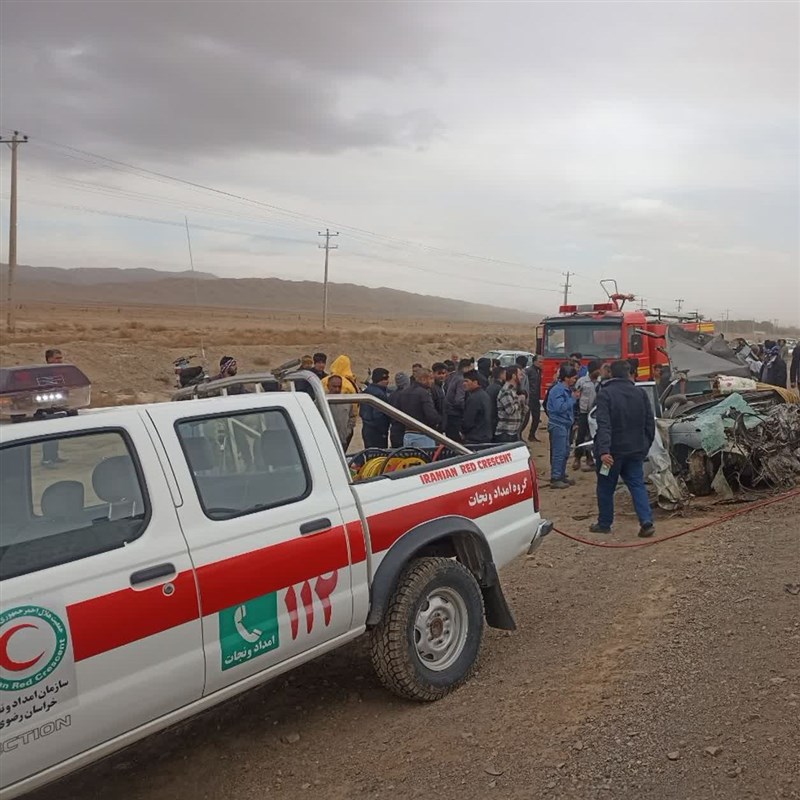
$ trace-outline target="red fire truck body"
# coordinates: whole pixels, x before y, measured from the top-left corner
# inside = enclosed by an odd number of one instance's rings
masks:
[[[554,379],[560,366],[573,353],[581,353],[584,366],[594,359],[610,362],[619,359],[637,358],[639,362],[637,380],[652,380],[654,365],[669,363],[664,349],[666,332],[669,325],[677,324],[688,330],[709,333],[714,331],[713,322],[703,322],[700,316],[674,316],[662,314],[659,310],[634,309],[624,310],[625,303],[634,299],[632,294],[608,293],[608,302],[588,305],[561,305],[558,316],[547,318],[542,323],[541,354],[542,378],[542,398]]]

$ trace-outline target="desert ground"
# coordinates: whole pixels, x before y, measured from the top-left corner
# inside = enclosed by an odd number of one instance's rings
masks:
[[[332,359],[341,354],[350,355],[356,376],[363,381],[374,367],[408,371],[414,362],[429,364],[455,354],[479,356],[489,348],[534,349],[535,334],[533,325],[455,322],[384,317],[372,314],[363,317],[331,316],[327,331],[320,330],[317,317],[311,324],[303,314],[213,307],[190,308],[182,307],[86,305],[39,303],[24,305],[17,313],[16,334],[3,334],[0,346],[0,365],[42,363],[46,347],[62,348],[67,360],[81,367],[93,383],[93,405],[110,405],[167,399],[174,385],[172,361],[179,356],[206,353],[206,362],[212,374],[222,355],[232,355],[238,359],[240,372],[262,371],[296,357],[322,350]]]
[[[800,596],[792,592],[800,582],[799,501],[796,497],[665,544],[631,550],[602,550],[551,535],[538,552],[511,565],[501,576],[519,625],[515,633],[487,631],[477,679],[441,702],[426,706],[403,703],[384,691],[373,676],[365,643],[358,642],[33,795],[32,800],[120,798],[124,800],[254,800],[266,797],[385,798],[610,798],[667,800],[800,797]],[[407,370],[414,361],[426,363],[458,353],[478,356],[492,347],[530,348],[534,330],[524,326],[335,317],[328,332],[307,328],[296,314],[142,307],[76,306],[43,303],[24,307],[15,336],[2,339],[1,364],[40,362],[45,347],[58,346],[93,379],[95,405],[169,398],[173,358],[205,349],[210,366],[223,354],[236,355],[244,371],[260,369],[315,350],[350,355],[360,379],[374,366]],[[542,512],[561,529],[584,536],[594,513],[594,475],[575,471],[576,487],[559,493],[542,488]],[[676,516],[657,511],[658,537],[716,519],[737,509],[705,499]],[[624,492],[612,542],[636,542],[636,521]],[[531,447],[540,475],[547,476],[547,441]]]

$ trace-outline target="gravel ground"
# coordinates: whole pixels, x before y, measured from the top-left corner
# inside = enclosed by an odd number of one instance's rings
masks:
[[[332,800],[351,798],[636,798],[800,798],[800,597],[786,589],[800,583],[800,498],[794,498],[657,547],[615,551],[586,547],[553,535],[533,557],[520,559],[502,574],[520,628],[514,633],[487,632],[480,671],[470,684],[437,704],[417,705],[399,701],[381,689],[371,672],[365,643],[359,641],[268,685],[35,794],[35,800],[122,798],[129,800],[241,800],[319,796]],[[582,476],[570,501],[560,492],[558,525],[575,533],[585,530],[591,476]],[[658,520],[659,534],[680,530],[722,512],[699,508],[689,519]],[[635,539],[635,523],[623,514],[614,539]]]

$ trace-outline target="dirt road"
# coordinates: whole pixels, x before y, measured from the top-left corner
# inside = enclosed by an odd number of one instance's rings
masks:
[[[35,800],[121,798],[127,800],[252,800],[265,798],[488,798],[740,798],[800,798],[800,598],[785,587],[800,584],[800,500],[795,498],[658,547],[611,551],[581,546],[554,535],[533,557],[515,562],[502,576],[520,628],[514,633],[487,632],[481,669],[470,685],[435,705],[413,705],[394,699],[376,684],[363,642],[342,649],[279,680],[35,795]],[[591,476],[582,477],[570,504],[564,491],[557,496],[560,510],[546,508],[564,529],[583,533],[589,521],[576,521],[590,495]],[[635,540],[635,524],[623,515],[614,538]],[[682,529],[689,521],[661,519],[659,533]],[[695,512],[690,523],[701,521],[709,512]],[[555,500],[545,489],[544,503]]]

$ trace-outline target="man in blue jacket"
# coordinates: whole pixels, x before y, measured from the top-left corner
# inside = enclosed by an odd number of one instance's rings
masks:
[[[380,410],[366,404],[361,404],[359,411],[362,422],[362,434],[365,448],[387,448],[390,418]],[[365,393],[371,395],[388,403],[388,395],[389,373],[385,368],[377,368],[372,371],[371,382],[365,389]]]
[[[614,493],[620,477],[629,489],[640,524],[639,537],[651,537],[655,531],[650,504],[644,482],[643,465],[655,436],[655,421],[652,409],[645,393],[630,379],[630,363],[621,360],[611,363],[611,379],[602,383],[602,390],[597,394],[596,410],[597,430],[595,438],[595,458],[598,471],[597,482],[598,521],[589,528],[594,533],[610,534],[614,516]]]
[[[550,488],[557,489],[569,488],[575,482],[567,478],[566,470],[570,447],[570,436],[575,418],[575,395],[574,388],[577,378],[577,371],[572,365],[564,364],[559,368],[558,381],[549,391],[547,398],[546,411],[548,418],[548,431],[550,438],[551,477]]]

